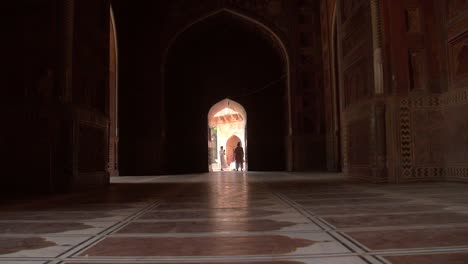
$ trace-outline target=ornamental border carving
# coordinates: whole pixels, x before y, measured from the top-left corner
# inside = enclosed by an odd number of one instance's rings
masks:
[[[414,161],[414,149],[412,138],[412,123],[411,116],[413,111],[424,108],[440,109],[442,111],[444,107],[448,107],[461,104],[468,104],[468,89],[456,90],[452,90],[440,95],[414,95],[400,99],[399,109],[400,147],[401,170],[400,182],[436,180],[444,178],[468,180],[468,168],[464,167],[454,167],[444,168],[436,166],[434,167],[416,167]]]

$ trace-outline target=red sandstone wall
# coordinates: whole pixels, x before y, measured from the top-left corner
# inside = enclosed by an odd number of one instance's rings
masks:
[[[75,1],[74,10],[73,58],[72,87],[72,104],[76,106],[73,115],[75,120],[73,130],[75,150],[74,160],[77,165],[74,169],[74,186],[104,184],[108,183],[108,142],[109,86],[109,32],[110,8],[108,0],[97,1],[93,0]]]
[[[393,82],[393,101],[389,101],[390,108],[392,108],[390,122],[393,129],[389,141],[390,168],[393,180],[397,182],[438,180],[445,179],[467,179],[467,162],[468,152],[466,148],[466,115],[465,98],[467,78],[462,66],[468,62],[463,56],[463,51],[466,46],[467,12],[467,1],[387,1],[388,17],[388,33],[391,39],[390,51]]]
[[[108,1],[100,1],[50,1],[17,1],[8,4],[0,11],[9,21],[5,38],[11,40],[5,59],[8,70],[1,106],[2,119],[5,125],[0,132],[3,177],[1,187],[6,191],[33,192],[61,191],[87,184],[98,185],[107,183],[106,161],[107,155],[104,151],[107,146],[107,119],[105,111],[107,94],[108,46]]]
[[[466,106],[468,75],[464,65],[468,61],[466,57],[468,18],[468,1],[455,1],[389,0],[380,1],[382,7],[381,11],[384,55],[384,94],[378,97],[373,95],[374,85],[369,77],[373,77],[371,40],[372,32],[366,25],[370,24],[369,1],[338,1],[337,16],[339,49],[334,51],[333,42],[333,1],[322,0],[321,6],[323,58],[324,62],[324,77],[327,124],[327,157],[336,157],[336,141],[332,139],[338,126],[330,121],[337,118],[333,106],[335,94],[341,91],[341,118],[345,173],[350,176],[372,181],[405,182],[449,179],[464,180],[468,177],[466,134]],[[334,53],[339,56],[338,69],[334,69]],[[334,79],[334,70],[340,75]],[[337,89],[335,80],[341,80]]]
[[[448,58],[448,91],[442,94],[441,99],[442,109],[442,113],[445,119],[443,138],[442,142],[445,146],[445,176],[450,180],[468,180],[468,79],[468,0],[448,0],[444,9],[446,16],[445,25],[445,29],[447,33],[446,40],[446,54]]]
[[[289,150],[293,159],[288,167],[295,170],[324,169],[325,155],[324,114],[321,61],[320,25],[317,1],[300,1],[300,6],[294,1],[273,0],[269,1],[215,1],[211,0],[197,1],[141,1],[137,3],[116,0],[112,2],[116,11],[117,29],[119,37],[120,64],[120,98],[125,98],[120,104],[120,166],[122,173],[127,175],[156,174],[164,173],[167,163],[165,149],[167,150],[164,124],[170,113],[164,113],[164,95],[161,85],[161,65],[170,41],[175,34],[194,21],[221,8],[228,8],[260,21],[272,29],[284,40],[291,57],[292,109],[293,134],[286,140],[292,143],[293,148]]]
[[[0,107],[0,113],[2,120],[2,129],[0,129],[0,139],[1,143],[0,154],[2,161],[2,182],[1,187],[2,193],[16,190],[38,192],[51,189],[55,186],[50,181],[54,178],[55,164],[54,150],[55,146],[55,129],[57,122],[56,104],[58,100],[59,90],[58,78],[60,74],[56,66],[60,56],[55,52],[59,46],[57,40],[60,35],[59,29],[55,24],[55,20],[59,18],[59,11],[52,1],[44,1],[26,4],[19,0],[19,3],[8,3],[1,10],[1,16],[9,20],[5,25],[4,40],[4,62],[6,73],[2,79],[2,91]]]
[[[329,71],[326,76],[326,88],[332,90],[325,99],[329,105],[337,104],[330,99],[334,92],[339,99],[339,110],[341,133],[341,149],[343,157],[343,168],[346,175],[358,179],[375,182],[383,182],[388,181],[385,165],[385,121],[385,109],[379,97],[375,95],[374,78],[374,58],[371,8],[370,1],[364,0],[355,0],[351,1],[338,1],[334,18],[326,17],[333,13],[333,2],[322,1],[322,21],[329,20],[328,46],[331,56],[324,52],[324,60],[329,61],[328,65]],[[329,131],[329,146],[333,145],[333,133],[337,126],[330,122],[328,127]],[[337,50],[333,45],[333,25],[336,21],[337,27]],[[336,120],[337,116],[333,114],[334,109],[328,108],[327,115],[329,121]],[[329,155],[337,150],[329,147]],[[337,56],[336,64],[333,60],[333,56]],[[339,75],[333,78],[334,71]],[[324,10],[325,4],[328,11]]]

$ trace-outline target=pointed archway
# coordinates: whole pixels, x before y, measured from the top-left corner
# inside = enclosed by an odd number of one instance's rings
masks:
[[[217,171],[223,169],[228,169],[233,161],[233,153],[239,141],[244,148],[244,152],[247,153],[247,142],[246,137],[247,133],[246,129],[247,125],[247,113],[242,105],[230,99],[224,99],[211,107],[208,113],[208,161],[209,171]],[[220,151],[222,146],[224,151]]]
[[[227,140],[226,145],[226,161],[229,166],[234,162],[235,162],[234,151],[238,143],[243,141],[240,138],[235,135],[233,135]]]
[[[108,103],[109,121],[109,137],[108,152],[109,150],[108,166],[107,170],[111,176],[119,176],[118,161],[118,113],[118,55],[117,36],[115,19],[112,7],[110,5],[110,25],[109,48],[109,99]]]
[[[165,157],[169,173],[188,173],[206,171],[194,164],[201,164],[198,156],[193,149],[199,149],[199,135],[183,133],[189,122],[191,129],[202,131],[190,123],[199,117],[188,117],[208,104],[212,104],[222,98],[232,98],[251,110],[254,118],[263,121],[253,123],[257,126],[250,129],[249,139],[253,143],[249,146],[250,152],[250,169],[261,171],[274,171],[291,170],[293,165],[291,91],[291,68],[288,50],[277,30],[266,25],[256,19],[235,11],[223,8],[203,16],[188,24],[175,34],[166,47],[162,61],[161,118],[163,125],[161,139],[165,146]],[[215,58],[215,66],[208,70],[206,66],[211,54],[200,55],[209,47],[213,47],[207,52],[217,52],[224,47],[212,45],[224,38],[230,40],[225,43],[232,49],[240,49],[248,43],[257,42],[258,46],[238,55],[237,57],[248,57],[249,62],[242,65],[235,65],[230,59],[236,60],[239,58],[224,58],[226,54],[235,54],[231,50]],[[225,73],[234,69],[244,71],[248,76],[239,75],[233,80],[225,77]],[[263,80],[256,83],[239,83],[262,75],[262,71],[270,71],[268,75],[263,75]],[[181,168],[176,160],[185,155],[184,164]],[[212,80],[203,79],[208,73],[214,71],[219,73],[210,73]],[[197,77],[189,77],[183,72],[196,73]],[[177,151],[178,145],[188,151]],[[204,129],[207,134],[204,138],[210,136],[211,131]],[[214,90],[208,87],[214,86],[217,81],[217,86]],[[280,70],[271,70],[278,65]],[[223,36],[226,31],[233,33]],[[182,113],[176,117],[175,112]],[[182,99],[182,94],[188,100]],[[195,61],[202,63],[195,65]],[[212,152],[214,158],[217,153]],[[238,47],[232,46],[234,42]]]

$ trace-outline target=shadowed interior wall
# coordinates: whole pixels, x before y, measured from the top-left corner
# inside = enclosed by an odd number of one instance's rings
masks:
[[[285,156],[286,104],[285,66],[271,41],[250,25],[227,13],[221,13],[198,23],[180,36],[170,50],[166,68],[166,82],[165,99],[166,107],[168,168],[171,173],[207,172],[207,115],[211,106],[224,98],[228,98],[236,101],[245,107],[249,120],[247,126],[247,139],[249,151],[249,170],[284,170],[286,163]]]
[[[3,173],[9,176],[2,178],[2,192],[59,192],[73,189],[107,185],[107,116],[106,107],[108,95],[108,62],[109,33],[108,20],[109,2],[105,0],[91,1],[54,0],[34,1],[19,0],[4,5],[1,10],[1,16],[8,19],[4,33],[7,47],[4,58],[5,63],[8,67],[2,91],[0,113],[5,126],[1,129],[0,136]]]
[[[325,169],[325,147],[324,110],[321,60],[319,1],[287,1],[283,0],[261,1],[240,1],[220,0],[186,1],[182,0],[164,1],[141,0],[137,2],[122,0],[111,0],[116,19],[119,51],[119,175],[155,175],[168,173],[170,158],[167,154],[169,132],[165,129],[166,119],[173,118],[166,111],[164,91],[162,87],[162,63],[164,55],[175,35],[188,25],[214,12],[227,9],[251,18],[263,24],[274,32],[283,42],[289,56],[291,71],[291,131],[286,134],[289,148],[285,150],[287,157],[292,157],[288,161],[288,169],[300,171]],[[241,42],[243,38],[250,39],[250,34],[237,36],[236,41]],[[265,42],[269,45],[276,40],[266,38]],[[285,138],[276,144],[283,146]],[[281,52],[276,52],[272,56],[277,57]],[[254,158],[249,150],[249,159]],[[248,137],[249,145],[253,142]],[[261,72],[259,68],[253,72]],[[253,144],[262,142],[258,140]]]

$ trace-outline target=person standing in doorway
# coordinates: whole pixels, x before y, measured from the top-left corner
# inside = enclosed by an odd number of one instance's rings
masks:
[[[220,165],[220,170],[223,171],[225,167],[226,168],[225,151],[223,148],[223,146],[221,146],[219,151]]]
[[[235,160],[236,164],[236,171],[238,171],[240,166],[240,170],[243,171],[244,153],[244,151],[241,145],[241,142],[238,142],[236,149],[234,151]]]

